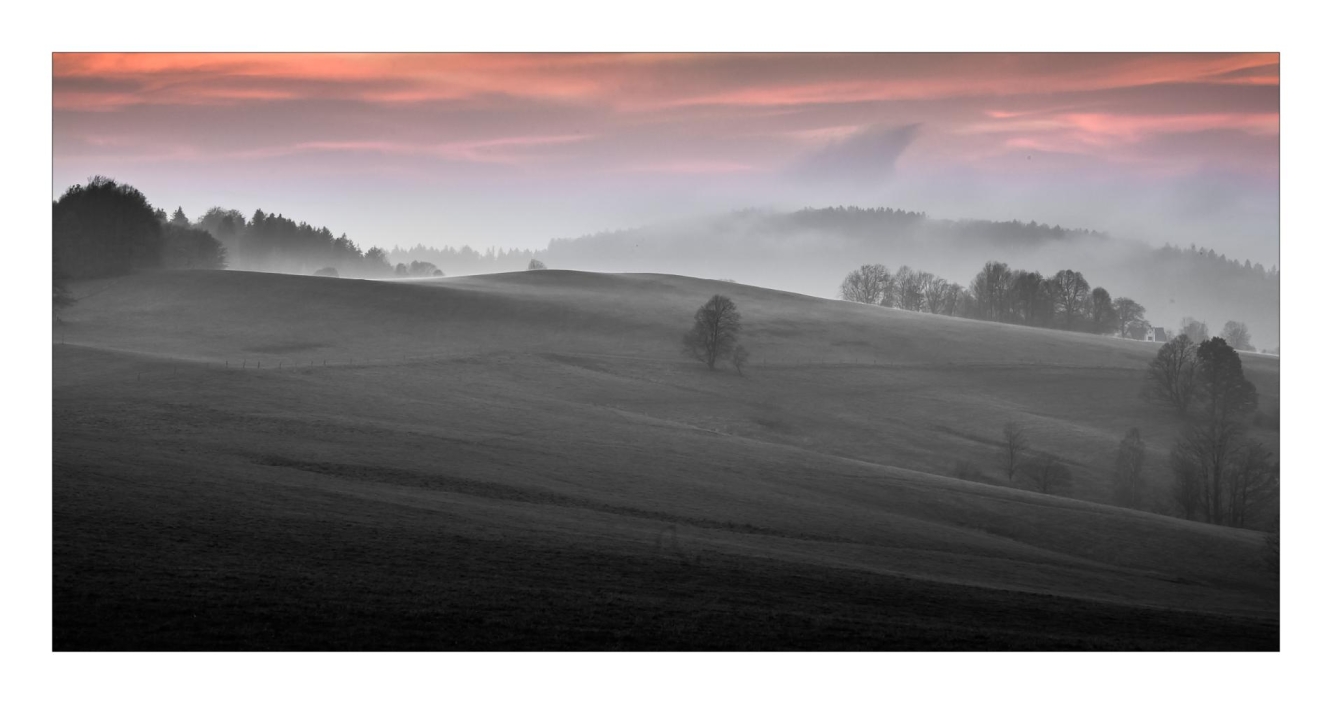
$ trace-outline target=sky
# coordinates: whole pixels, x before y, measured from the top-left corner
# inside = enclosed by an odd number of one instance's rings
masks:
[[[786,209],[846,205],[899,207],[941,217],[1034,220],[1160,243],[1211,247],[1230,256],[1274,264],[1278,250],[1279,56],[1272,54],[84,54],[53,54],[53,197],[97,174],[136,185],[155,206],[197,217],[211,206],[276,212],[348,235],[364,247],[409,245],[541,248],[552,239],[750,207]]]

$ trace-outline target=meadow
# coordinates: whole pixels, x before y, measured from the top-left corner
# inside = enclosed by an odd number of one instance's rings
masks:
[[[222,271],[169,271],[80,283],[53,345],[54,647],[58,650],[912,649],[1028,649],[1275,650],[1278,646],[1278,584],[1264,567],[1263,534],[1110,506],[1110,474],[1116,446],[1128,427],[1139,427],[1148,446],[1149,483],[1164,503],[1169,446],[1182,421],[1137,395],[1154,344],[905,312],[710,280],[654,274],[599,274],[550,270],[440,279],[373,281]],[[742,314],[749,367],[711,371],[677,352],[695,309],[716,292],[733,298]],[[1066,496],[1047,496],[1008,483],[997,461],[1002,426],[1011,420],[1027,427],[1035,449],[1059,457],[1073,472]],[[1279,359],[1244,353],[1245,370],[1269,412],[1279,401]],[[959,461],[977,468],[976,482],[955,478]],[[1275,449],[1277,432],[1260,428],[1254,434]]]

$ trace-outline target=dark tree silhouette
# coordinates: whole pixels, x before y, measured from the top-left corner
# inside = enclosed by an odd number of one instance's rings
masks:
[[[885,297],[891,298],[892,278],[886,267],[880,264],[867,264],[847,274],[841,285],[840,297],[844,300],[875,305],[891,305],[891,300],[885,303]]]
[[[1172,451],[1172,466],[1178,490],[1175,497],[1187,519],[1197,515],[1206,522],[1234,524],[1248,519],[1254,509],[1266,501],[1264,489],[1276,468],[1268,460],[1260,445],[1244,442],[1247,416],[1257,407],[1257,390],[1244,376],[1239,355],[1222,338],[1216,337],[1197,346],[1197,386],[1200,399],[1199,417],[1181,434]]]
[[[1012,274],[1007,264],[995,261],[991,261],[986,263],[971,283],[970,292],[975,300],[977,317],[987,320],[1000,320],[1005,317],[1006,305]]]
[[[547,269],[546,265],[542,262],[534,258],[530,260],[527,269],[530,270],[543,270]]]
[[[144,195],[132,187],[101,176],[90,178],[88,184],[70,187],[53,206],[53,258],[62,275],[74,279],[121,275],[139,269],[161,266],[162,240],[162,224]]]
[[[1146,447],[1137,428],[1130,428],[1120,443],[1115,461],[1115,471],[1113,483],[1115,501],[1121,505],[1130,508],[1139,508],[1145,495],[1143,471],[1145,465]]]
[[[175,224],[175,218],[163,227],[162,263],[165,268],[192,269],[223,269],[227,267],[227,252],[221,243],[205,230]]]
[[[1058,271],[1052,279],[1056,302],[1059,310],[1063,312],[1065,329],[1073,329],[1076,318],[1083,309],[1089,294],[1089,285],[1081,273],[1068,269]]]
[[[904,310],[915,311],[921,311],[925,306],[924,289],[927,283],[925,279],[925,272],[916,271],[903,264],[892,278],[892,289],[896,307]]]
[[[1030,449],[1030,444],[1025,431],[1020,425],[1014,422],[1008,422],[1003,428],[1003,439],[1001,447],[1001,457],[1007,477],[1012,482],[1021,466],[1023,457]]]
[[[1240,357],[1222,338],[1215,337],[1197,346],[1197,373],[1199,390],[1202,396],[1203,408],[1206,420],[1222,423],[1234,422],[1257,408],[1257,394],[1255,386],[1245,378]]]
[[[1274,461],[1272,453],[1260,442],[1249,440],[1244,443],[1232,461],[1230,470],[1225,478],[1224,499],[1227,510],[1227,523],[1239,527],[1247,527],[1266,509],[1279,500],[1279,464]]]
[[[1089,315],[1091,326],[1091,332],[1098,334],[1110,333],[1119,328],[1118,320],[1111,296],[1105,288],[1097,287],[1092,290],[1088,303]]]
[[[1180,415],[1186,415],[1197,394],[1197,346],[1185,335],[1179,335],[1169,342],[1164,344],[1149,366],[1143,393],[1145,398],[1170,406]]]
[[[738,336],[741,329],[741,317],[736,306],[728,297],[715,295],[697,310],[694,317],[694,327],[683,337],[683,353],[705,363],[711,371],[715,369],[716,363],[730,357],[738,342]]]
[[[1044,317],[1045,302],[1044,297],[1045,289],[1042,285],[1046,281],[1039,272],[1031,272],[1019,270],[1014,273],[1011,284],[1010,297],[1013,317],[1026,325],[1039,325]]]
[[[1122,297],[1114,299],[1113,305],[1115,317],[1121,337],[1132,337],[1134,331],[1142,328],[1146,322],[1144,318],[1146,309],[1131,298]]]
[[[1054,458],[1048,456],[1039,459],[1024,466],[1027,481],[1038,491],[1045,494],[1052,494],[1060,492],[1068,488],[1071,484],[1071,474],[1066,466]]]

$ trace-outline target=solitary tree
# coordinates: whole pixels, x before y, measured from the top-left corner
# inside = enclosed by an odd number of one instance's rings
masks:
[[[1245,323],[1233,321],[1228,321],[1223,328],[1221,337],[1233,348],[1242,351],[1253,351],[1254,347],[1251,345],[1249,332]]]
[[[535,259],[531,259],[527,268],[529,270],[543,270],[547,269],[546,265],[542,261]]]
[[[1034,462],[1028,463],[1025,468],[1027,480],[1037,491],[1047,494],[1053,494],[1067,489],[1071,484],[1071,474],[1067,467],[1053,457],[1047,456]]]
[[[1147,377],[1143,391],[1145,397],[1172,407],[1180,416],[1185,415],[1196,396],[1197,347],[1187,335],[1180,335],[1163,345],[1149,366]]]
[[[881,264],[866,264],[848,274],[841,283],[840,296],[844,300],[875,305],[884,303],[885,296],[890,294],[892,278],[886,267]]]
[[[741,318],[736,306],[728,297],[715,295],[695,312],[693,329],[683,336],[683,353],[707,364],[709,370],[713,370],[718,361],[730,358],[738,342],[738,336],[741,329]]]
[[[1120,505],[1131,508],[1138,508],[1145,493],[1142,474],[1145,463],[1145,445],[1137,428],[1130,428],[1120,443],[1115,462],[1114,487],[1115,499]]]
[[[1008,422],[1003,428],[1003,441],[1001,447],[1001,456],[1008,479],[1012,481],[1016,475],[1024,455],[1031,447],[1025,431],[1020,425],[1014,422]]]

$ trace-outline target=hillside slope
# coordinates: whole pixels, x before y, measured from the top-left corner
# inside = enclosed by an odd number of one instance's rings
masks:
[[[167,272],[83,285],[54,346],[56,647],[1046,647],[1275,648],[1276,584],[1262,571],[1262,536],[1092,503],[1105,497],[1112,449],[1129,424],[1143,428],[1158,473],[1175,421],[1135,397],[1151,345],[907,313],[684,277],[543,271],[409,283],[342,280],[233,272]],[[948,478],[956,460],[971,460],[1000,482],[993,458],[999,429],[1008,420],[1027,422],[1039,449],[1060,455],[1075,468],[1071,499]],[[675,352],[694,309],[716,291],[737,300],[755,362],[745,375],[709,371]],[[1269,404],[1279,388],[1276,359],[1245,355],[1246,370]]]

